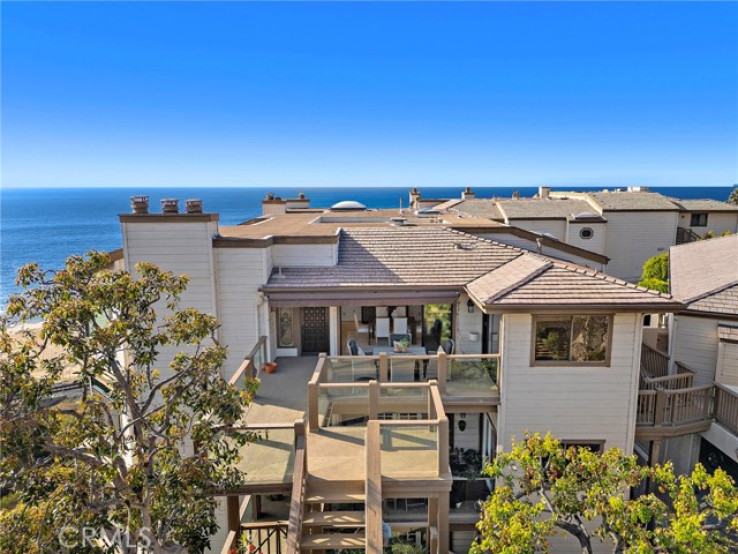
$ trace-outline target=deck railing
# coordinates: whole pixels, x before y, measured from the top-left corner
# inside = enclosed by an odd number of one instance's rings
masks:
[[[287,554],[299,554],[301,541],[305,499],[306,495],[308,470],[307,463],[307,448],[305,430],[304,424],[298,426],[296,422],[295,451],[295,461],[293,475],[293,484],[287,530]]]
[[[244,388],[244,379],[254,379],[262,369],[267,360],[267,355],[266,348],[268,337],[261,336],[234,374],[229,380],[229,384],[238,386],[240,388]]]
[[[641,351],[641,369],[649,378],[664,377],[669,374],[669,359],[667,355],[652,348],[645,344],[642,344]]]
[[[692,388],[695,374],[687,369],[686,371],[681,373],[659,377],[649,378],[641,372],[640,387],[641,390],[660,390],[658,389],[669,390]]]
[[[719,384],[715,384],[715,420],[733,433],[738,435],[738,393]]]

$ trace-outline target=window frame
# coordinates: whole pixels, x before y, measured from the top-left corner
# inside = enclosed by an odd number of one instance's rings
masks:
[[[532,317],[531,334],[530,357],[530,367],[611,367],[612,343],[614,324],[614,314],[610,313],[577,313],[572,315],[560,314],[534,314]],[[536,332],[538,323],[567,317],[571,319],[573,329],[573,318],[579,316],[603,316],[608,318],[607,348],[605,360],[599,361],[550,360],[536,360]],[[571,340],[570,338],[569,349],[569,355],[571,358]]]
[[[707,212],[695,212],[690,214],[690,227],[707,227],[708,223],[709,215]],[[702,217],[704,217],[704,223],[699,222]],[[695,224],[695,218],[697,218],[697,222]]]

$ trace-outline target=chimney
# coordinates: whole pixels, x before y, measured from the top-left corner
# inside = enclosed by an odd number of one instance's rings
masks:
[[[188,199],[185,201],[186,205],[186,213],[191,214],[199,214],[203,213],[203,204],[201,199]]]
[[[306,198],[305,193],[303,192],[299,192],[298,195],[298,200],[305,200]]]
[[[267,215],[282,214],[286,213],[287,205],[287,201],[271,192],[270,191],[262,201],[262,215]]]
[[[421,198],[421,195],[417,187],[413,187],[409,192],[409,200],[408,204],[411,209],[419,209],[419,202]]]
[[[149,202],[149,196],[131,196],[132,213],[137,214],[148,214]]]
[[[512,199],[515,200],[519,200],[520,198],[520,191],[514,191],[512,194]]]
[[[464,191],[462,193],[461,197],[463,200],[474,199],[476,194],[472,191],[471,187],[466,187]]]
[[[175,214],[179,213],[179,208],[178,204],[179,200],[174,198],[167,198],[165,199],[161,199],[162,209],[162,213],[167,214]]]
[[[550,192],[550,187],[548,186],[540,186],[539,189],[539,197],[543,199],[545,199],[549,198]]]

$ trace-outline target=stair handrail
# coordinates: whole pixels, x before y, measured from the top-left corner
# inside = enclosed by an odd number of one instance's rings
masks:
[[[307,440],[305,430],[305,421],[297,420],[294,425],[295,431],[295,458],[293,474],[293,483],[287,529],[287,554],[300,554],[300,544],[301,540],[308,472],[307,461]]]

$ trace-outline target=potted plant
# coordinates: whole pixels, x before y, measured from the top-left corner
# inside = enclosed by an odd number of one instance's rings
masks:
[[[264,364],[264,371],[268,374],[272,374],[276,372],[277,367],[277,363],[273,361],[269,361]]]

